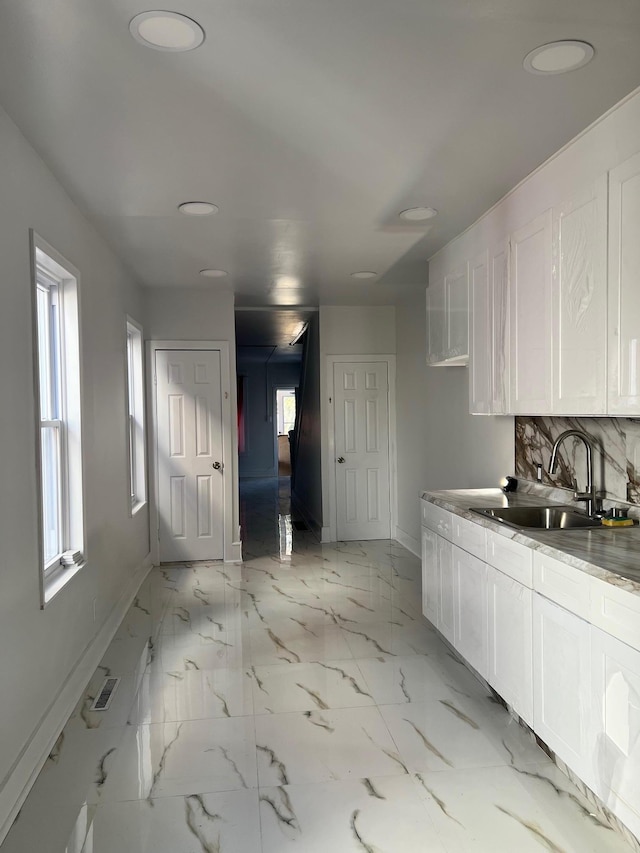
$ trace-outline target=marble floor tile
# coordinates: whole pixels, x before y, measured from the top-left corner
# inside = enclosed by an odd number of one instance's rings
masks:
[[[321,710],[259,716],[255,717],[259,784],[263,786],[307,783],[382,775],[404,775],[407,770],[397,751],[396,746],[377,708],[368,708]]]
[[[591,808],[565,776],[552,764],[541,767],[517,769],[511,766],[471,769],[428,774],[417,774],[414,778],[422,793],[446,853],[467,853],[472,850],[493,853],[539,853],[546,850],[555,853],[627,853],[629,849],[620,836],[594,816]]]
[[[368,658],[357,658],[356,662],[363,676],[368,691],[378,705],[389,705],[410,702],[423,702],[431,700],[456,700],[456,695],[441,672],[426,655],[412,655],[408,656],[383,656]]]
[[[364,778],[350,781],[260,788],[260,808],[262,827],[263,853],[282,853],[293,850],[309,853],[362,853],[366,851],[378,853],[447,853],[412,781],[407,775]]]
[[[444,699],[394,705],[380,705],[380,711],[398,748],[399,753],[406,766],[412,771],[429,772],[450,769],[507,765],[514,759],[518,764],[549,764],[550,760],[531,738],[502,707],[489,708],[487,703],[477,700],[465,699],[463,704],[460,696],[455,699]]]
[[[100,802],[114,802],[151,799],[182,794],[210,793],[256,787],[256,753],[253,716],[211,719],[129,727],[108,768],[98,798]]]
[[[261,850],[258,793],[255,789],[212,794],[207,793],[160,799],[102,804],[98,806],[83,853],[215,853],[257,853]]]
[[[147,673],[144,677],[129,718],[131,724],[139,724],[243,716],[252,715],[254,708],[251,675],[241,668],[228,669],[194,670],[167,672],[155,671]]]
[[[303,662],[288,665],[256,666],[251,668],[250,673],[253,685],[253,695],[256,714],[325,710],[332,708],[365,707],[376,704],[368,691],[361,671],[353,660]]]
[[[251,664],[255,666],[306,662],[351,659],[352,654],[342,629],[334,625],[311,624],[299,625],[290,621],[276,621],[262,628],[258,628],[250,630]]]
[[[190,633],[178,635],[159,635],[155,646],[150,664],[150,671],[174,672],[179,671],[245,668],[251,664],[250,645],[250,636],[248,630],[223,634],[212,633],[204,636]]]
[[[352,654],[356,658],[376,656],[405,656],[415,654],[428,654],[433,651],[436,646],[440,646],[441,642],[436,634],[424,623],[395,624],[395,620],[377,622],[369,622],[365,624],[353,624],[342,621],[341,626]]]

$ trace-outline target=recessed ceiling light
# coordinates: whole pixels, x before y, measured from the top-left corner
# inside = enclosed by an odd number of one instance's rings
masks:
[[[595,51],[592,45],[586,42],[577,40],[563,40],[542,45],[531,51],[525,58],[523,62],[524,68],[531,73],[540,75],[559,74],[574,70],[584,66],[593,58]]]
[[[417,222],[431,219],[437,215],[437,210],[430,207],[417,207],[404,210],[399,213],[399,217],[407,221]]]
[[[216,205],[208,202],[194,201],[191,201],[180,204],[177,209],[183,214],[193,216],[204,216],[217,213],[219,209]]]
[[[200,270],[200,275],[209,278],[220,278],[225,277],[228,275],[227,271],[218,269],[204,269]]]
[[[371,271],[358,271],[351,274],[352,277],[359,279],[369,279],[377,276],[377,272]]]
[[[160,50],[176,52],[193,50],[201,45],[205,38],[204,30],[197,22],[186,16],[170,11],[147,11],[137,15],[130,21],[129,28],[132,35],[140,44]]]

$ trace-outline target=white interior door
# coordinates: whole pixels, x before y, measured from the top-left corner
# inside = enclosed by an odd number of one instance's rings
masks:
[[[361,540],[390,538],[389,413],[389,395],[388,366],[386,362],[363,362],[359,363],[335,363],[334,368],[334,406],[337,536],[338,540]]]
[[[156,357],[158,458],[157,463],[160,556],[162,562],[222,559],[224,514],[223,491],[223,456],[220,353],[216,350],[157,350]]]

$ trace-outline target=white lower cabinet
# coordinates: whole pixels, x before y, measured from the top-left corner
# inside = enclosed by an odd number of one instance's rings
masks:
[[[590,712],[590,625],[582,619],[535,593],[533,610],[534,664],[534,729],[548,745],[588,786],[593,787],[589,769]]]
[[[455,644],[455,626],[456,592],[455,578],[453,566],[453,552],[454,546],[448,540],[438,537],[439,598],[438,624],[437,626],[440,631],[450,643]]]
[[[488,594],[489,642],[488,681],[497,692],[530,726],[533,722],[532,669],[532,591],[490,565],[488,571]]]
[[[454,645],[457,650],[485,680],[488,676],[488,567],[484,562],[454,545],[453,554],[454,582],[456,593],[456,603]]]
[[[591,632],[592,667],[591,698],[592,738],[588,756],[590,763],[590,780],[585,780],[601,799],[636,835],[640,837],[640,651],[592,626]]]
[[[440,592],[440,585],[438,563],[438,542],[440,537],[430,529],[422,526],[422,613],[434,626],[438,628],[438,615]]]

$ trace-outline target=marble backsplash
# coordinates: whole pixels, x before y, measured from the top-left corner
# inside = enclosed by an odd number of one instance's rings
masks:
[[[541,462],[544,470],[543,481],[545,485],[571,489],[575,478],[581,491],[586,487],[586,468],[585,449],[583,443],[574,439],[567,439],[560,448],[558,473],[553,477],[548,474],[549,462],[554,441],[565,429],[579,429],[594,438],[596,449],[593,460],[595,485],[599,495],[609,501],[619,501],[640,505],[640,420],[620,418],[570,417],[515,417],[515,473],[517,477],[536,481],[536,465]]]

